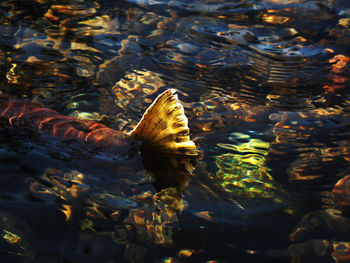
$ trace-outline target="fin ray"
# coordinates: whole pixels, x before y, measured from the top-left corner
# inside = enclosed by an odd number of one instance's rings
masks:
[[[192,157],[196,157],[198,154],[195,143],[191,140],[189,135],[188,120],[184,113],[183,107],[179,101],[174,89],[169,89],[158,96],[145,112],[137,126],[131,131],[128,134],[144,142],[157,148],[164,153]]]

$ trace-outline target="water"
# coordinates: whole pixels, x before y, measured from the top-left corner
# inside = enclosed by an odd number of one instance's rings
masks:
[[[7,120],[0,120],[0,232],[0,262],[349,262],[350,232],[348,176],[350,156],[349,36],[350,6],[347,0],[337,0],[173,1],[132,0],[126,1],[89,1],[8,0],[0,2],[0,92],[35,102],[69,116],[97,121],[117,130],[128,131],[134,127],[152,100],[167,88],[176,88],[189,120],[190,131],[204,157],[196,163],[195,176],[190,178],[179,176],[176,182],[184,191],[183,199],[178,197],[173,184],[163,178],[150,178],[139,154],[128,160],[112,160],[102,155],[85,151],[74,144],[61,144],[53,139],[10,128]],[[163,156],[154,156],[152,169],[164,169]],[[340,187],[331,193],[334,185],[341,179]]]

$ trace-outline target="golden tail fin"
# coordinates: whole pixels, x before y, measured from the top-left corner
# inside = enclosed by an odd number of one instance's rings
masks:
[[[197,157],[198,153],[195,143],[191,140],[189,135],[188,120],[184,113],[183,107],[180,103],[174,89],[169,89],[158,96],[152,104],[148,107],[140,121],[134,129],[128,133],[130,135],[142,141],[149,146],[165,154],[187,157]]]

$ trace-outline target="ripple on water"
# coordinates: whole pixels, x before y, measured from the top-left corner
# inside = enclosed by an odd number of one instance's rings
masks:
[[[269,25],[257,24],[243,24],[243,21],[231,23],[227,21],[204,16],[200,17],[193,16],[189,18],[181,18],[176,25],[177,31],[176,38],[169,40],[158,46],[153,58],[158,63],[162,63],[163,73],[167,78],[181,80],[185,90],[194,86],[208,93],[221,89],[223,93],[230,91],[235,91],[236,99],[245,100],[252,104],[261,105],[262,100],[272,107],[284,109],[288,108],[305,109],[315,108],[325,101],[322,84],[331,77],[327,74],[332,63],[333,51],[321,43],[313,43],[312,39],[306,39],[307,35],[287,25],[275,23]],[[176,85],[175,80],[169,85]]]
[[[349,79],[349,10],[345,0],[259,0],[255,1],[173,0],[82,1],[10,0],[0,2],[0,54],[1,92],[32,100],[71,116],[98,121],[116,129],[131,130],[146,108],[159,93],[168,88],[176,88],[183,103],[192,133],[198,138],[198,145],[205,155],[182,200],[174,187],[160,190],[164,182],[150,183],[143,168],[138,169],[128,162],[113,164],[71,143],[59,146],[26,133],[7,129],[9,120],[1,121],[1,160],[2,185],[0,218],[1,244],[11,256],[35,260],[37,255],[45,262],[53,259],[91,262],[97,259],[107,262],[122,258],[129,261],[230,261],[233,257],[240,262],[274,260],[264,255],[264,250],[274,247],[287,249],[289,231],[304,207],[320,209],[325,198],[330,200],[332,186],[339,180],[339,185],[334,188],[335,204],[327,204],[327,210],[311,212],[296,228],[297,234],[313,237],[304,226],[311,222],[326,223],[328,219],[344,218],[333,213],[334,208],[344,209],[343,201],[348,199],[348,177],[350,166],[349,123],[350,101],[348,93]],[[334,249],[334,260],[349,248],[345,235],[345,242],[292,240],[294,244],[283,256],[295,257],[312,245]],[[75,165],[83,172],[64,172]],[[337,239],[340,235],[328,229]],[[47,167],[59,168],[44,172]]]

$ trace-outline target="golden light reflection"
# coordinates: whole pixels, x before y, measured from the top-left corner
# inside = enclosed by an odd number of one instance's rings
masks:
[[[9,231],[5,230],[3,230],[3,232],[2,236],[5,241],[12,245],[14,245],[18,243],[21,239],[21,237]]]
[[[106,118],[107,117],[106,115],[102,115],[98,112],[88,112],[74,111],[69,115],[72,117],[83,120],[100,121]],[[75,108],[74,106],[73,108]]]
[[[209,211],[200,211],[202,212],[198,212],[194,213],[195,215],[208,221],[212,221],[213,220],[212,216],[211,216]]]
[[[59,19],[59,17],[58,17],[53,14],[53,10],[51,9],[50,9],[45,13],[44,17],[49,20],[54,21],[58,21]]]
[[[66,222],[67,221],[71,218],[72,211],[72,207],[69,205],[67,205],[63,204],[62,207],[61,211],[63,212],[66,218]]]
[[[166,218],[167,211],[162,209],[162,215],[157,213],[156,211],[150,213],[147,211],[144,218],[140,218],[140,210],[131,210],[130,212],[132,216],[128,222],[132,222],[138,233],[139,237],[145,241],[151,241],[156,244],[159,245],[167,246],[173,243],[172,236],[169,225],[173,221]],[[146,212],[146,210],[143,211]]]
[[[258,139],[252,139],[248,141],[250,142],[244,143],[242,143],[238,145],[229,144],[219,143],[218,146],[225,149],[236,151],[243,153],[249,152],[254,153],[258,153],[263,155],[267,155],[266,149],[270,148],[269,147],[269,143],[268,142],[264,142]]]
[[[182,199],[179,195],[178,191],[174,188],[166,188],[152,196],[148,194],[141,194],[135,198],[138,202],[147,204],[146,206],[142,206],[138,208],[129,210],[129,218],[125,221],[135,228],[141,240],[154,243],[158,245],[167,246],[173,244],[172,229],[172,224],[178,220],[178,217],[179,209],[183,209]]]
[[[331,71],[335,73],[341,73],[346,65],[349,63],[350,59],[349,57],[341,54],[337,54],[339,55],[336,55],[330,59],[329,58],[329,63],[332,63],[331,67]]]
[[[187,112],[192,112],[193,115],[198,116],[196,120],[205,120],[203,121],[199,121],[196,126],[199,131],[197,132],[212,133],[218,130],[227,128],[228,123],[235,123],[241,121],[255,123],[253,122],[257,122],[258,118],[263,115],[267,108],[265,106],[253,107],[247,103],[237,102],[232,103],[232,101],[240,100],[235,97],[234,99],[230,95],[223,97],[220,96],[209,99],[203,96],[200,102],[196,102],[195,104],[185,104],[185,108]],[[222,114],[223,111],[228,114]]]
[[[160,88],[166,86],[165,82],[161,79],[159,74],[146,70],[142,71],[138,70],[133,71],[135,72],[131,72],[126,75],[119,81],[114,85],[112,89],[116,97],[115,103],[121,108],[125,108],[132,103],[134,104],[136,99],[140,97],[147,95],[155,94]]]
[[[119,23],[118,19],[111,19],[107,14],[91,20],[91,16],[96,13],[100,5],[96,2],[92,2],[88,5],[79,3],[76,4],[52,5],[48,10],[44,16],[44,24],[48,22],[45,19],[50,21],[51,26],[47,26],[44,33],[46,37],[32,30],[25,30],[24,36],[16,37],[17,43],[13,46],[19,50],[33,47],[42,50],[50,49],[55,51],[53,55],[46,56],[41,52],[38,57],[32,55],[27,60],[28,63],[37,64],[36,67],[41,69],[35,71],[35,75],[50,75],[58,78],[67,80],[72,78],[72,76],[61,71],[67,69],[67,65],[58,65],[57,60],[62,62],[68,59],[72,59],[77,63],[76,73],[82,77],[92,77],[95,73],[96,68],[100,59],[101,63],[103,59],[98,56],[102,51],[78,40],[81,36],[85,36],[107,34],[118,34],[119,27]],[[66,35],[74,32],[75,37],[70,37],[68,44]],[[42,66],[43,62],[47,63],[48,68]],[[56,61],[52,61],[54,55],[55,56]],[[93,51],[94,55],[91,54]]]
[[[17,64],[12,62],[11,67],[9,71],[6,75],[7,80],[8,78],[8,83],[13,84],[17,84],[19,83],[18,81],[19,77],[15,72],[15,68],[16,70]]]
[[[272,15],[264,14],[262,18],[263,20],[264,21],[268,23],[275,24],[282,24],[287,22],[291,19],[290,18],[282,16],[276,15]]]
[[[178,257],[182,258],[183,257],[187,258],[191,256],[193,254],[193,250],[187,249],[181,249],[178,253]]]
[[[174,263],[175,262],[174,258],[170,257],[166,259],[165,258],[163,262],[166,263]]]
[[[237,197],[252,198],[262,198],[273,199],[277,202],[280,202],[277,192],[278,192],[278,188],[274,185],[272,176],[269,173],[270,168],[266,167],[266,157],[267,157],[270,144],[259,139],[255,139],[245,134],[233,133],[231,139],[236,143],[228,144],[223,144],[219,143],[218,146],[224,149],[232,151],[232,152],[216,156],[216,165],[218,169],[215,175],[215,181],[226,191]],[[249,142],[240,142],[244,139]]]
[[[95,16],[94,18],[87,20],[79,22],[79,24],[84,25],[87,27],[81,29],[83,35],[90,35],[111,34],[120,34],[119,29],[119,22],[117,18],[113,18],[113,20],[110,16],[106,15],[101,15],[103,16]]]
[[[350,22],[350,18],[341,18],[343,19],[339,19],[339,21],[338,25],[343,26],[345,28],[349,28]]]
[[[253,255],[257,254],[257,251],[253,250],[246,250],[246,254],[247,253],[251,255]]]
[[[60,15],[58,14],[62,14],[70,16],[84,16],[91,15],[95,14],[97,10],[94,8],[86,8],[85,6],[81,5],[52,5],[50,9],[48,11],[44,16],[49,19],[56,20],[57,20],[55,14]]]
[[[168,246],[173,243],[171,225],[178,220],[177,215],[184,207],[182,196],[175,187],[170,187],[153,194],[147,191],[135,197],[136,202],[126,197],[107,194],[91,194],[86,200],[82,199],[82,202],[87,204],[86,214],[86,218],[81,221],[80,227],[81,231],[87,231],[98,232],[95,228],[93,219],[100,218],[107,219],[120,220],[122,215],[117,208],[126,209],[129,211],[129,216],[123,224],[130,232],[134,227],[140,240],[141,240],[164,246]],[[42,179],[48,183],[43,184],[35,180],[28,181],[30,185],[30,190],[32,194],[42,194],[56,196],[69,202],[76,202],[79,198],[85,198],[83,194],[88,190],[88,186],[84,185],[85,177],[83,174],[73,171],[66,174],[56,169],[48,169]],[[62,204],[61,210],[67,221],[72,219],[73,207],[71,204]],[[6,236],[10,241],[10,235]]]
[[[350,262],[350,242],[334,242],[333,244],[333,248],[334,250],[332,254],[332,257],[336,263],[343,263]]]
[[[160,18],[156,16],[152,16],[151,14],[151,19],[142,20],[144,19],[142,19],[140,20],[144,22],[142,23],[157,23],[156,25],[157,29],[153,30],[147,37],[153,37],[160,36],[165,33],[163,32],[173,27],[174,19],[174,18],[176,15],[176,13],[170,11],[169,14],[170,12],[171,17],[162,17]]]
[[[49,186],[38,181],[33,179],[28,181],[29,185],[29,189],[32,194],[48,195],[55,196],[64,200],[69,201],[77,198],[90,189],[89,187],[83,183],[85,176],[82,174],[75,171],[71,171],[70,173],[64,173],[57,169],[49,168],[51,169],[47,169],[41,179],[46,182]],[[61,210],[65,216],[67,221],[71,218],[72,212],[72,205],[62,204]]]
[[[294,39],[296,40],[300,43],[308,41],[307,40],[307,39],[301,36],[299,36]]]
[[[312,114],[312,117],[317,118],[319,118],[327,116],[335,116],[339,115],[343,113],[343,109],[339,107],[330,107],[326,108],[321,108],[315,109],[311,111],[310,110],[310,114]]]

